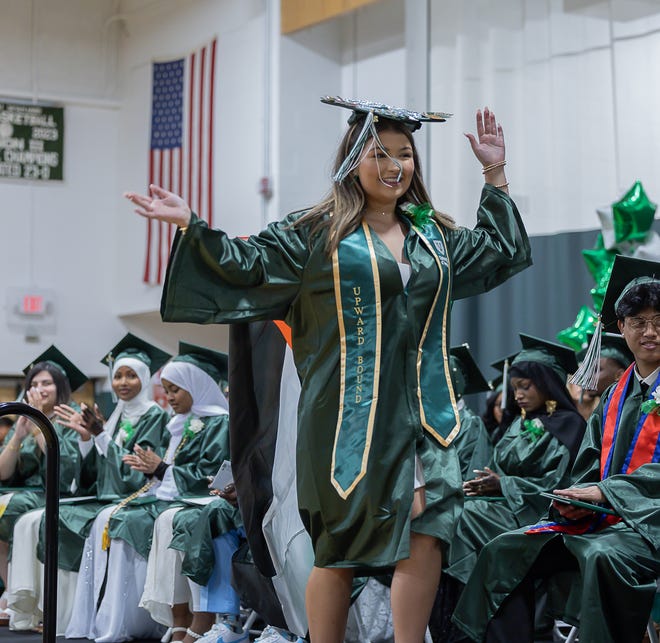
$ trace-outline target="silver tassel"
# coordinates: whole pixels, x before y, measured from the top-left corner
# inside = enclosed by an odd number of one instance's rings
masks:
[[[578,369],[569,379],[570,383],[581,387],[587,390],[596,390],[600,371],[602,324],[600,315],[597,324],[594,333],[583,360]]]

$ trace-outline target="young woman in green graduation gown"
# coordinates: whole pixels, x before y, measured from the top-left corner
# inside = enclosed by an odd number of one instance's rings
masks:
[[[297,480],[299,511],[312,540],[316,560],[307,587],[306,601],[311,638],[315,643],[343,641],[353,575],[393,569],[392,604],[397,641],[419,641],[423,637],[439,577],[443,544],[451,541],[462,502],[458,461],[450,445],[460,426],[447,367],[450,301],[491,289],[531,263],[529,243],[519,214],[506,188],[504,135],[491,110],[477,111],[477,136],[467,135],[486,176],[474,230],[463,228],[431,208],[412,134],[422,120],[444,120],[443,116],[415,113],[362,102],[323,99],[354,110],[337,156],[332,194],[309,211],[294,213],[248,240],[230,239],[222,231],[209,229],[178,196],[153,185],[149,196],[127,193],[139,214],[178,225],[160,309],[164,320],[203,323],[283,319],[291,326],[295,360],[302,387],[298,415]]]
[[[472,640],[498,642],[516,640],[522,643],[534,640],[534,593],[539,578],[555,580],[560,572],[571,574],[570,583],[558,585],[559,592],[551,592],[556,615],[579,626],[580,643],[637,643],[642,640],[657,588],[660,569],[660,405],[660,280],[649,275],[660,275],[660,263],[617,257],[602,308],[603,326],[616,322],[636,361],[604,394],[589,421],[572,473],[573,487],[555,490],[559,496],[592,504],[593,510],[554,502],[547,519],[501,535],[483,549],[453,617]],[[599,512],[597,506],[614,511],[614,515]]]
[[[169,414],[151,399],[150,381],[153,374],[171,356],[129,333],[101,361],[109,367],[111,384],[118,401],[110,417],[105,422],[97,410],[95,415],[87,411],[85,420],[77,408],[64,404],[55,407],[56,416],[62,425],[85,435],[95,446],[82,458],[80,482],[82,493],[89,497],[61,505],[59,510],[58,605],[57,633],[64,634],[72,611],[76,581],[85,539],[98,513],[106,506],[134,492],[144,484],[144,476],[122,461],[123,456],[132,452],[136,443],[144,449],[157,449],[161,446]],[[41,620],[43,570],[39,563],[44,561],[44,511],[28,512],[18,520],[15,527],[16,540],[13,551],[13,564],[8,585],[8,603],[13,612],[12,629],[25,630],[35,627]]]
[[[200,350],[196,353],[189,352],[179,355],[163,367],[161,378],[170,405],[175,414],[166,426],[170,437],[165,453],[135,446],[133,454],[125,455],[122,460],[143,475],[144,485],[119,503],[103,510],[97,517],[85,542],[74,599],[75,608],[66,631],[67,638],[91,638],[99,643],[160,636],[162,630],[138,604],[143,590],[154,521],[180,497],[205,495],[208,491],[208,476],[215,474],[223,461],[229,457],[227,402],[219,389],[220,370]]]
[[[0,576],[7,586],[7,563],[15,523],[20,516],[28,511],[45,506],[45,441],[39,429],[25,417],[19,417],[6,441],[5,447],[0,454],[0,480],[3,486],[0,490],[5,494],[0,497]],[[71,404],[71,392],[81,386],[88,379],[56,347],[51,346],[27,368],[24,389],[26,402],[46,415],[52,422],[59,440],[60,462],[60,496],[69,497],[79,492],[81,463],[82,458],[89,450],[91,443],[81,441],[79,433],[64,427],[56,419],[54,409],[57,404]]]

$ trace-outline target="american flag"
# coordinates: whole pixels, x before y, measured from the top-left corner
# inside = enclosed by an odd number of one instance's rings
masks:
[[[152,70],[152,108],[149,162],[149,183],[154,183],[183,197],[194,211],[212,227],[213,221],[213,146],[216,39],[183,58],[162,62],[154,62]],[[162,284],[174,231],[172,225],[147,219],[147,243],[143,281],[150,284]]]

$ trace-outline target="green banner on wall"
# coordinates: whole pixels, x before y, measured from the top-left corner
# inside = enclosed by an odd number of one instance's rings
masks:
[[[40,105],[0,102],[0,179],[24,179],[44,181],[53,180],[61,181],[63,177],[63,155],[64,111],[63,107],[56,107]]]

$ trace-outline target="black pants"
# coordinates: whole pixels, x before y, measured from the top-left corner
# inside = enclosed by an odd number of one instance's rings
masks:
[[[536,588],[538,579],[545,579],[558,573],[578,570],[578,563],[574,556],[565,548],[562,539],[557,538],[552,540],[543,548],[529,572],[505,600],[500,608],[487,626],[485,642],[490,643],[510,643],[514,640],[518,643],[533,643],[535,631]]]

